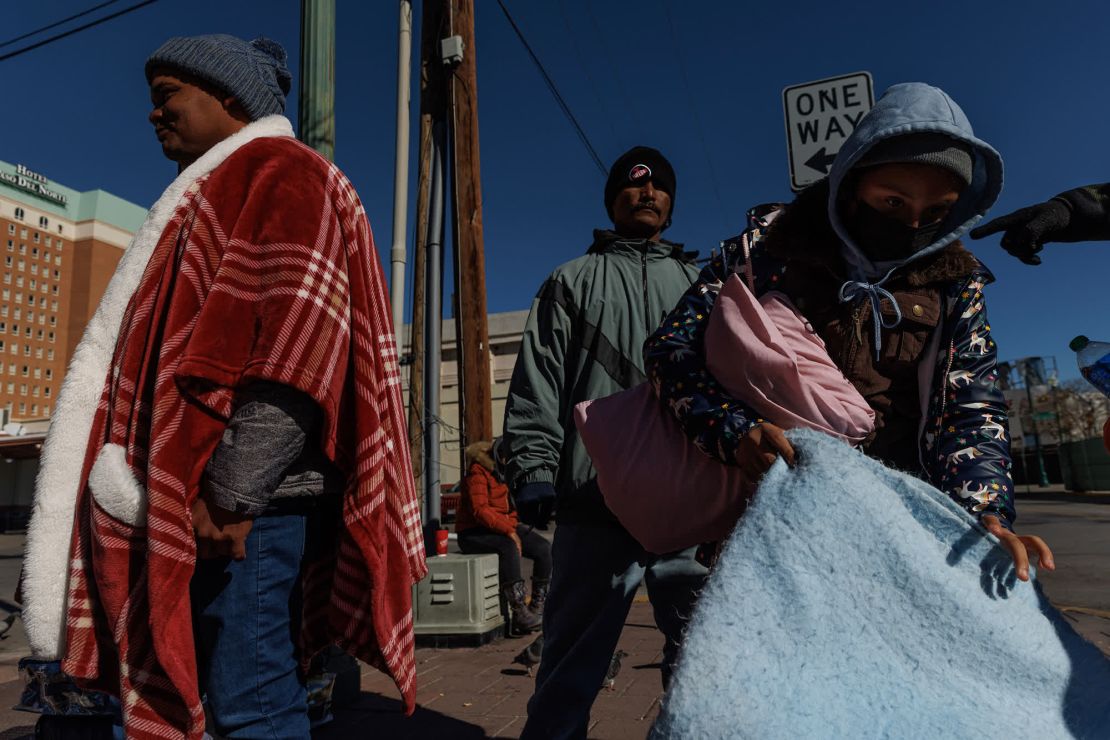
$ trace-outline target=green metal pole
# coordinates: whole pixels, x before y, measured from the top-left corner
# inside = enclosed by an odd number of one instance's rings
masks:
[[[301,0],[301,39],[298,131],[301,140],[330,160],[334,159],[335,134],[334,117],[334,100],[335,0]]]

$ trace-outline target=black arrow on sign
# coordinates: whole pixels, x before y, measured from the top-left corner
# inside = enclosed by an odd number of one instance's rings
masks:
[[[836,158],[836,154],[826,154],[825,146],[823,147],[804,163],[805,165],[823,174],[828,175],[829,167]]]

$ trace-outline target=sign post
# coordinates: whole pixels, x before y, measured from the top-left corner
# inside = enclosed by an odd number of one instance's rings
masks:
[[[799,191],[827,175],[839,149],[861,119],[871,108],[874,102],[873,83],[869,72],[859,72],[786,87],[783,91],[783,98],[792,191]]]

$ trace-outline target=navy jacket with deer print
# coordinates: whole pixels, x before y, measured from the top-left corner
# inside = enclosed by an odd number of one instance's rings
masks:
[[[936,244],[901,264],[876,266],[863,263],[859,251],[846,244],[845,231],[830,215],[842,173],[885,133],[883,127],[865,117],[853,136],[870,137],[864,142],[849,140],[841,150],[832,176],[800,194],[792,204],[753,208],[745,237],[728,240],[644,347],[645,369],[655,390],[702,452],[733,465],[738,445],[753,426],[763,421],[740,399],[735,398],[707,371],[705,332],[722,283],[735,273],[751,273],[758,294],[772,289],[786,293],[824,341],[831,357],[877,413],[877,432],[862,447],[867,454],[926,479],[976,515],[995,514],[1008,527],[1015,519],[1006,403],[998,386],[997,350],[990,331],[982,288],[993,280],[991,273],[956,241],[992,203],[1001,183],[1001,163],[993,149],[973,138],[965,118],[941,130],[971,143],[977,154],[976,178],[962,197],[964,209],[953,214],[957,221]],[[891,91],[921,97],[944,93],[923,85],[894,87]],[[897,119],[908,107],[890,112],[887,130],[905,131]],[[862,285],[871,291],[842,295],[844,285]],[[871,113],[883,118],[883,99]]]

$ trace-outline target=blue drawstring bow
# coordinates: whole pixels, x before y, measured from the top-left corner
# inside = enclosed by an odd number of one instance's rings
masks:
[[[899,306],[893,294],[881,286],[882,280],[874,284],[862,281],[849,281],[843,284],[839,291],[839,300],[843,303],[854,301],[862,295],[870,299],[874,328],[874,341],[876,360],[880,359],[881,345],[881,329],[894,329],[902,321],[902,314]],[[881,311],[881,300],[886,297],[892,304],[895,315],[892,321],[888,323]]]

